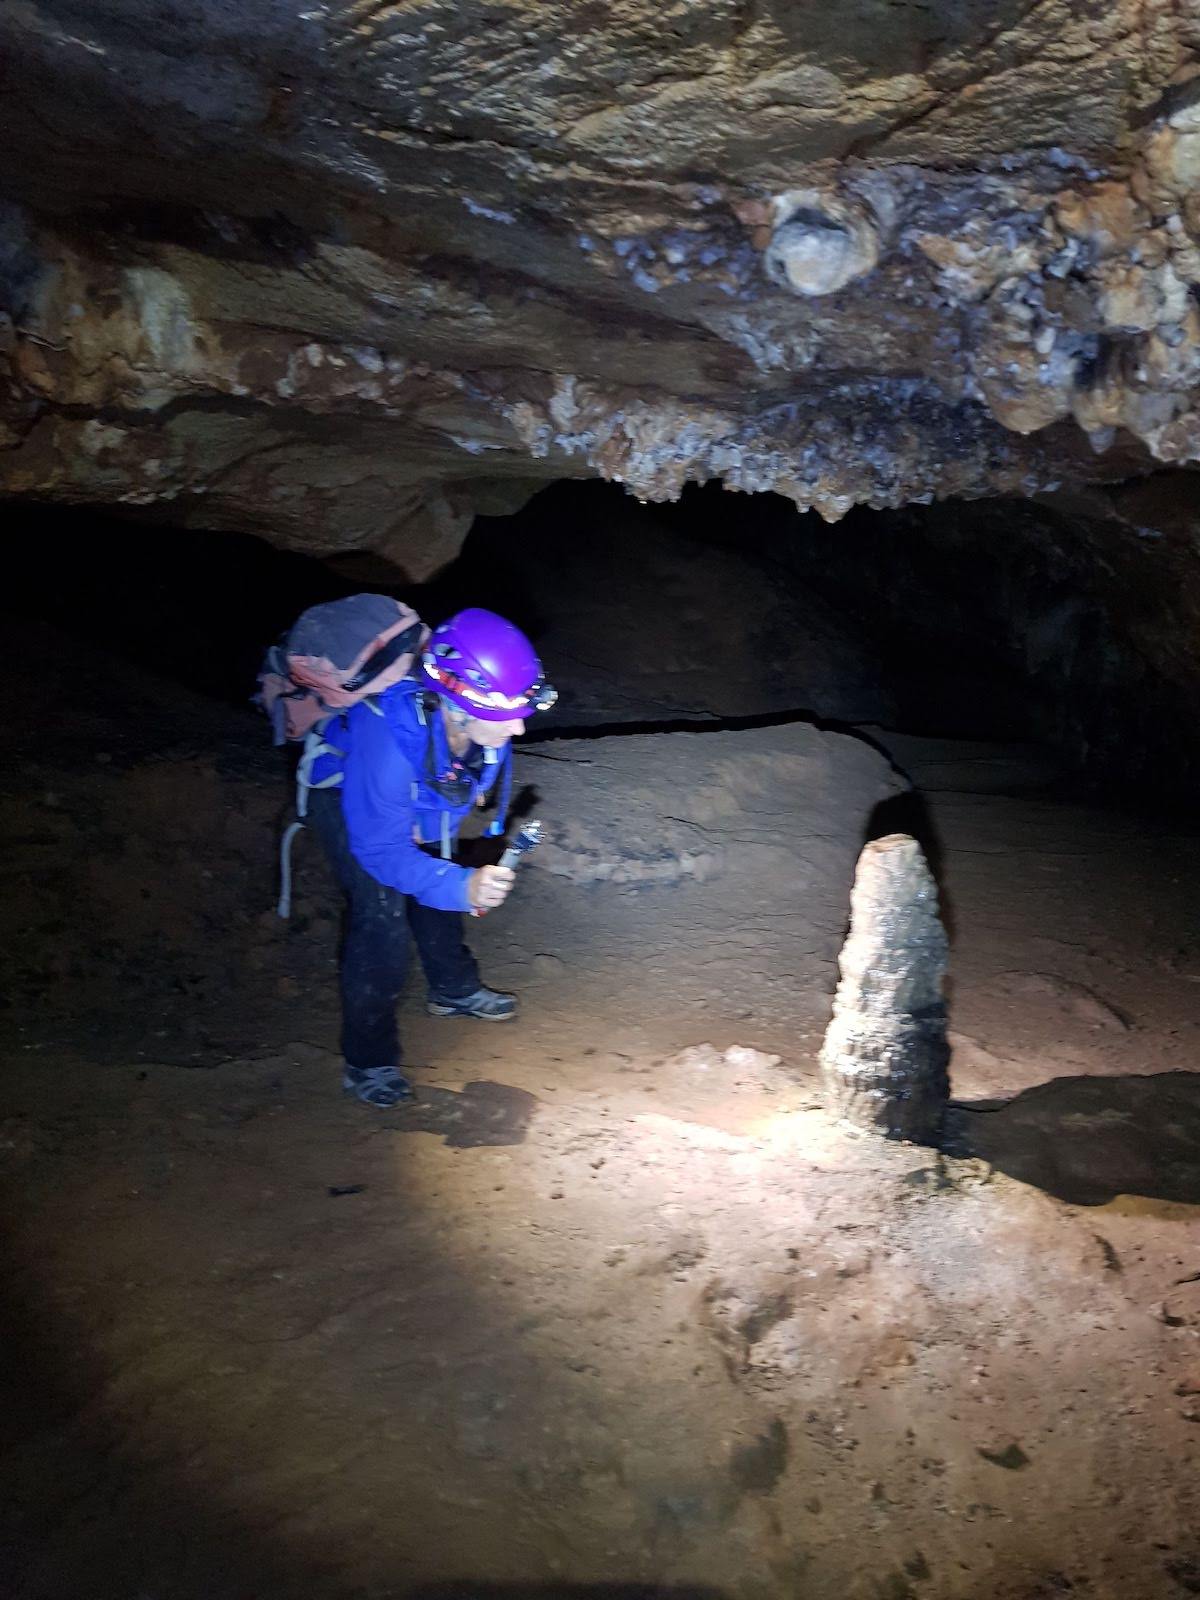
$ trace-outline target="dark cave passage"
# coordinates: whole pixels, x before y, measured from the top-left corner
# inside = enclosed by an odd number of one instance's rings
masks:
[[[252,537],[172,528],[95,509],[10,505],[5,519],[16,554],[3,605],[13,626],[49,625],[95,649],[93,682],[106,652],[183,684],[215,702],[243,708],[263,649],[308,605],[367,587],[398,593],[433,622],[465,605],[483,605],[512,617],[533,637],[563,694],[555,712],[535,724],[541,733],[748,726],[792,718],[834,727],[875,729],[921,741],[1036,748],[1043,753],[1018,781],[1056,782],[1153,810],[1188,804],[1195,789],[1200,741],[1177,639],[1146,649],[1170,554],[1132,536],[1025,501],[963,502],[880,514],[859,510],[833,527],[775,497],[690,487],[675,504],[643,506],[615,486],[590,481],[553,484],[514,516],[477,518],[459,557],[423,587],[366,552],[322,561],[279,551]],[[46,636],[33,694],[21,700],[33,704],[63,671]]]

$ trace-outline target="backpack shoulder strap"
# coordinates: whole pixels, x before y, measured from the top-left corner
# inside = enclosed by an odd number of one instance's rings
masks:
[[[329,717],[307,733],[297,767],[296,780],[297,788],[296,809],[298,818],[304,819],[307,815],[309,793],[315,789],[320,790],[343,786],[344,774],[340,766],[325,777],[315,782],[312,778],[314,766],[322,757],[329,756],[345,759],[346,749],[333,743],[329,735],[330,725],[339,719]]]
[[[296,768],[296,817],[285,829],[281,838],[279,855],[280,891],[276,909],[279,917],[286,920],[290,917],[292,898],[292,877],[291,854],[294,840],[306,826],[310,791],[341,787],[344,782],[344,773],[340,765],[319,781],[313,782],[312,774],[315,763],[326,755],[343,760],[347,751],[329,738],[330,725],[345,718],[328,716],[304,735],[303,747]]]

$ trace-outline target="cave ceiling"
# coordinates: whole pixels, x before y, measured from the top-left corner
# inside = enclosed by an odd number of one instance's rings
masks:
[[[171,522],[252,529],[299,550],[380,549],[420,576],[452,553],[472,512],[513,509],[540,481],[598,473],[651,500],[673,497],[690,480],[779,493],[832,519],[854,506],[1085,488],[1200,459],[1200,0],[558,0],[10,0],[0,12],[4,158],[0,179],[0,489],[8,496],[142,508]]]

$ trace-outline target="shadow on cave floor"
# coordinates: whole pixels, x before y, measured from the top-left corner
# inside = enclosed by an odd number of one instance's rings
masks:
[[[193,1437],[168,1442],[170,1428],[150,1450],[132,1433],[119,1399],[120,1380],[40,1281],[41,1264],[0,1225],[0,1346],[6,1355],[0,1370],[0,1459],[5,1473],[0,1501],[0,1592],[6,1600],[57,1600],[69,1594],[95,1600],[227,1600],[362,1595],[346,1588],[338,1557],[262,1517],[236,1473],[220,1488],[207,1473],[202,1442]],[[391,1573],[386,1592],[404,1600],[727,1600],[728,1590],[708,1585],[620,1582],[429,1580],[409,1583]],[[167,1386],[175,1353],[187,1368],[188,1338],[156,1357]],[[12,1191],[6,1196],[11,1216],[20,1202]],[[469,1559],[469,1535],[458,1553]],[[386,1529],[377,1538],[386,1547]]]
[[[960,1104],[951,1108],[951,1134],[958,1148],[983,1159],[1006,1174],[1072,1205],[1104,1205],[1122,1193],[1184,1204],[1200,1204],[1200,1076],[1185,1071],[1143,1076],[1061,1077],[1032,1088],[996,1109]]]
[[[468,1082],[460,1091],[430,1086],[423,1087],[416,1100],[397,1113],[395,1131],[402,1134],[429,1133],[444,1138],[447,1147],[455,1149],[514,1146],[523,1143],[538,1103],[534,1094],[508,1085],[487,1081]]]
[[[40,1285],[37,1262],[0,1226],[0,1347],[5,1352],[0,1372],[0,1469],[0,1592],[9,1600],[46,1600],[85,1592],[95,1600],[130,1600],[168,1594],[181,1600],[249,1593],[288,1596],[304,1593],[313,1579],[275,1539],[265,1537],[253,1521],[192,1480],[186,1461],[164,1454],[152,1469],[128,1442],[119,1412],[104,1400],[111,1373]],[[11,1190],[4,1197],[12,1215],[22,1202]],[[75,1509],[65,1525],[56,1521],[65,1502]],[[101,1494],[107,1510],[100,1516],[88,1501]]]

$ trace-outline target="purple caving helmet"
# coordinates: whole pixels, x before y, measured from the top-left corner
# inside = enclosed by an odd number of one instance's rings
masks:
[[[431,689],[476,719],[499,722],[526,718],[536,710],[549,709],[558,696],[543,680],[542,666],[531,643],[514,624],[487,609],[471,608],[456,614],[433,631],[422,654],[420,674]]]

